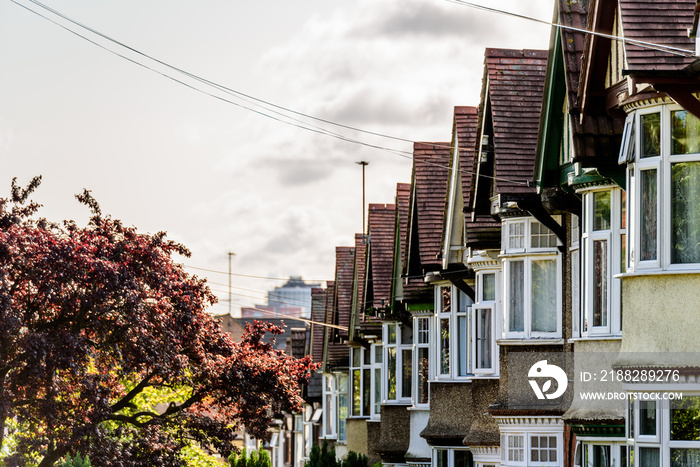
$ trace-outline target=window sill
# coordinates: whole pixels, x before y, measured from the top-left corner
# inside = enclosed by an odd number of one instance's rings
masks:
[[[561,345],[565,344],[565,340],[562,338],[531,338],[527,339],[513,338],[511,339],[508,338],[504,339],[497,339],[496,343],[501,346],[513,346],[536,345]]]
[[[407,408],[408,411],[423,412],[429,412],[430,408],[429,404],[423,404],[419,406],[412,406]]]
[[[657,276],[666,275],[679,275],[696,274],[700,274],[700,268],[674,268],[672,269],[643,269],[632,272],[621,273],[613,276],[616,279],[622,279],[630,277]]]
[[[571,343],[591,341],[617,341],[622,340],[622,335],[602,335],[600,336],[595,336],[583,337],[571,338],[567,340],[567,343]]]

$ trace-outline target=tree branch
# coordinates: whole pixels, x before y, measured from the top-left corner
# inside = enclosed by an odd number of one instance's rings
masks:
[[[155,372],[148,375],[118,402],[111,406],[111,410],[113,414],[127,407],[133,399],[135,397],[146,388],[151,380],[155,375]]]

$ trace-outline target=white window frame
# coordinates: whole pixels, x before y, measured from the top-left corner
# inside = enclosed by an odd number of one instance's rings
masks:
[[[454,457],[456,452],[471,452],[467,447],[458,448],[445,446],[434,446],[431,448],[432,454],[432,465],[437,467],[455,467],[455,461]],[[440,452],[447,452],[447,465],[441,466],[438,463],[438,459],[440,455]]]
[[[498,375],[499,371],[499,349],[496,343],[497,338],[501,335],[501,316],[497,306],[501,284],[500,273],[499,269],[481,269],[476,272],[476,302],[472,307],[471,315],[472,319],[471,328],[469,333],[471,342],[471,352],[470,367],[475,376],[491,376]],[[490,365],[481,367],[478,357],[479,324],[478,326],[479,314],[481,310],[490,310],[491,316],[491,335],[489,339],[490,350],[491,354]],[[484,276],[493,276],[494,284],[494,297],[485,297],[484,292]]]
[[[700,263],[672,263],[672,201],[671,186],[672,165],[676,163],[689,162],[700,162],[700,153],[680,155],[672,155],[671,120],[671,112],[685,109],[677,105],[665,104],[638,110],[633,114],[635,129],[633,142],[623,142],[623,144],[635,144],[635,160],[629,167],[628,179],[630,215],[629,223],[628,248],[630,256],[630,270],[635,271],[658,270],[681,271],[700,271]],[[642,230],[641,201],[641,171],[657,169],[657,248],[655,260],[640,260]],[[641,158],[640,149],[642,116],[660,112],[660,156]]]
[[[582,300],[581,287],[581,250],[580,246],[581,224],[579,217],[572,214],[570,217],[570,231],[571,245],[569,249],[569,253],[571,264],[570,274],[572,313],[572,335],[575,337],[581,337],[582,308],[581,304]]]
[[[564,455],[563,446],[563,430],[549,431],[538,429],[531,431],[520,431],[516,430],[501,433],[501,465],[508,467],[557,467],[563,464]],[[533,438],[538,437],[556,438],[556,454],[557,460],[544,462],[531,460],[533,445]],[[516,459],[520,456],[511,456],[511,452],[515,453],[522,449],[523,459]],[[514,446],[519,443],[521,446]],[[517,444],[515,440],[520,440]]]
[[[354,394],[351,395],[351,417],[358,418],[366,418],[379,419],[380,415],[379,407],[382,401],[382,382],[377,380],[377,376],[382,379],[383,370],[382,372],[383,349],[381,343],[373,343],[369,348],[361,347],[354,347],[350,348],[350,377],[352,382],[355,369],[360,371],[360,413],[354,413]],[[365,395],[363,390],[367,383],[369,386],[369,398],[368,413],[364,413],[366,404]],[[366,381],[367,375],[369,371],[369,382]],[[355,386],[351,383],[351,393]],[[379,398],[377,398],[377,389],[379,389]],[[354,357],[359,354],[359,359],[354,359]],[[359,360],[359,367],[357,364]]]
[[[324,373],[323,396],[322,404],[323,414],[322,432],[324,439],[332,439],[340,441],[345,441],[347,435],[345,425],[347,416],[349,412],[348,375],[344,373]],[[342,404],[343,396],[346,404],[345,410],[346,417],[343,417],[341,413],[343,409]],[[331,430],[327,430],[330,426]]]
[[[404,365],[403,359],[405,351],[410,351],[411,359],[411,378],[413,381],[413,374],[414,370],[413,365],[413,338],[408,342],[404,342],[403,330],[406,326],[398,322],[390,322],[383,325],[384,346],[383,347],[382,378],[382,394],[384,403],[391,404],[410,404],[412,400],[413,388],[408,388],[408,395],[405,395],[405,388],[403,386],[403,371]],[[393,348],[396,355],[395,359],[396,363],[395,373],[396,385],[395,394],[393,397],[390,393],[388,380],[389,376],[389,353]],[[393,328],[395,339],[392,343],[389,338],[389,334]]]
[[[412,405],[415,407],[420,407],[424,408],[429,407],[430,395],[430,387],[431,371],[433,364],[431,357],[432,350],[431,345],[432,337],[431,330],[432,321],[431,316],[413,316],[413,328],[414,332],[413,341],[413,376]],[[428,365],[426,379],[427,379],[426,398],[426,402],[420,402],[418,398],[419,388],[423,385],[420,379],[421,369],[421,363],[418,358],[421,353],[425,353]]]
[[[505,232],[509,231],[510,225],[521,223],[525,226],[524,248],[510,248],[508,235],[504,235],[501,256],[503,263],[503,278],[504,302],[503,306],[504,310],[503,335],[506,339],[560,338],[562,334],[562,266],[561,256],[557,247],[561,244],[555,236],[557,246],[539,247],[532,247],[532,225],[539,222],[532,217],[504,218],[502,227]],[[556,288],[556,302],[555,306],[556,322],[556,330],[551,332],[532,331],[532,262],[555,260],[556,276],[555,282]],[[510,276],[513,263],[523,261],[523,331],[510,331]],[[559,216],[553,216],[554,221],[561,222]]]
[[[642,435],[639,434],[639,427],[640,411],[639,404],[640,400],[636,399],[632,404],[634,415],[634,430],[633,437],[628,439],[628,445],[635,451],[635,457],[639,457],[639,449],[644,448],[659,449],[659,458],[661,466],[671,465],[671,449],[700,449],[700,440],[694,441],[670,440],[671,426],[671,401],[667,399],[663,399],[656,401],[656,436]],[[698,392],[696,387],[693,391],[683,390],[683,399],[690,397],[700,397],[700,392]]]
[[[573,462],[573,467],[627,467],[627,464],[622,464],[623,457],[621,454],[622,450],[627,450],[626,443],[611,439],[601,439],[583,438],[578,441]],[[594,466],[593,461],[595,447],[609,447],[609,458],[608,466]]]
[[[435,320],[433,325],[435,342],[434,347],[434,352],[432,356],[434,363],[430,365],[434,373],[434,379],[440,381],[468,381],[472,374],[472,347],[470,338],[472,325],[471,315],[473,303],[467,295],[452,284],[441,284],[435,286]],[[442,321],[447,321],[447,327],[449,335],[449,352],[446,372],[443,372],[443,362],[441,332]],[[443,290],[450,294],[450,308],[449,312],[442,311],[442,298]],[[459,321],[465,325],[460,334]],[[461,357],[464,359],[464,368],[460,368]]]
[[[581,320],[579,324],[580,333],[581,337],[606,336],[620,336],[622,332],[621,313],[621,297],[622,289],[620,277],[614,277],[623,272],[622,258],[623,240],[627,233],[622,224],[623,199],[624,195],[623,190],[615,186],[609,185],[583,192],[583,219],[581,233],[581,281],[580,285],[581,301]],[[594,244],[599,241],[605,241],[607,246],[606,271],[606,302],[607,324],[600,326],[593,326],[594,310],[595,278],[594,263],[595,257]],[[595,197],[603,192],[610,195],[610,210],[609,229],[601,230],[594,230],[595,208]]]
[[[337,376],[334,374],[323,374],[323,400],[322,398],[323,418],[324,422],[322,431],[324,439],[337,439],[338,425],[337,426],[338,416],[338,385]]]

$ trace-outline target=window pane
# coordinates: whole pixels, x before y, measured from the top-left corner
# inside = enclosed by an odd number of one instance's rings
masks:
[[[655,260],[657,257],[657,171],[655,170],[645,170],[640,173],[640,187],[641,191],[640,210],[640,223],[641,247],[640,260]]]
[[[682,400],[675,400],[671,401],[671,440],[700,441],[700,396],[684,396]]]
[[[688,154],[700,152],[700,120],[690,113],[685,110],[681,110],[671,112],[672,118],[672,154]]]
[[[607,326],[608,322],[608,311],[607,307],[608,289],[608,244],[607,240],[597,240],[593,242],[594,263],[593,266],[593,326]]]
[[[437,451],[436,449],[437,463],[437,467],[449,467],[448,461],[448,457],[449,451],[445,449],[438,449]]]
[[[660,113],[654,113],[641,116],[641,153],[640,155],[642,158],[660,156]]]
[[[671,463],[671,467],[695,467],[700,465],[700,449],[670,449]]]
[[[594,200],[594,207],[593,230],[609,230],[611,221],[610,217],[611,213],[611,194],[608,190],[607,192],[597,192],[593,194]]]
[[[483,287],[482,296],[482,300],[487,301],[491,301],[495,300],[495,274],[484,274],[482,281]]]
[[[361,402],[361,393],[362,389],[361,384],[361,369],[357,369],[352,371],[353,377],[352,398],[353,402],[352,409],[352,415],[361,415],[361,411],[362,407]]]
[[[659,448],[643,448],[639,448],[639,467],[660,467],[660,463]]]
[[[640,435],[656,435],[656,405],[655,401],[640,401],[639,404],[640,413],[639,426]]]
[[[440,331],[440,374],[449,374],[450,343],[450,325],[449,327],[450,319],[442,319],[438,322],[440,322],[439,333]]]
[[[556,260],[532,261],[532,331],[543,332],[555,332],[557,329],[557,289],[558,285],[556,281]]]
[[[367,416],[370,414],[371,400],[371,369],[365,369],[361,372],[363,373],[362,382],[362,415]]]
[[[333,421],[333,414],[335,410],[333,403],[333,399],[332,394],[327,393],[325,397],[325,410],[326,408],[325,418],[326,422],[325,427],[325,432],[328,436],[334,434]]]
[[[340,394],[338,397],[339,410],[338,413],[338,440],[346,440],[346,421],[348,414],[348,399],[346,394]]]
[[[700,263],[700,162],[672,163],[671,193],[672,245],[672,263]]]
[[[412,373],[412,349],[402,349],[402,397],[411,398]]]
[[[451,312],[451,292],[450,287],[440,287],[441,297],[441,307],[440,312],[447,313]]]
[[[457,316],[457,326],[458,366],[458,376],[464,376],[468,374],[468,343],[467,316]]]
[[[593,467],[610,467],[610,446],[600,445],[593,445]]]
[[[377,368],[374,371],[374,414],[379,414],[382,400],[381,387],[381,369]]]
[[[428,318],[417,318],[418,326],[418,344],[425,344],[429,343],[429,323]]]
[[[557,241],[556,237],[552,231],[551,231],[541,223],[536,221],[531,221],[531,248],[540,248],[555,247]]]
[[[387,395],[388,399],[395,400],[396,398],[396,386],[397,382],[396,379],[397,361],[396,348],[392,347],[387,349]]]
[[[396,342],[396,326],[395,324],[391,324],[387,326],[387,343],[390,344],[395,344]]]
[[[421,404],[428,403],[428,392],[429,370],[429,348],[422,347],[417,350],[417,357],[418,361],[417,363],[418,373],[417,402]]]
[[[382,363],[383,357],[383,348],[381,344],[377,345],[374,345],[375,354],[375,358],[374,362],[377,363]]]
[[[508,249],[520,249],[524,248],[524,222],[514,222],[508,224]]]
[[[472,467],[472,456],[471,452],[462,450],[454,450],[454,467]]]
[[[401,344],[403,345],[408,344],[412,344],[412,328],[409,326],[401,325]]]
[[[524,261],[515,261],[510,262],[509,275],[509,301],[508,328],[510,332],[524,332]]]
[[[476,359],[478,368],[483,369],[488,369],[492,367],[491,327],[491,309],[478,309],[476,319],[477,323],[476,338]]]

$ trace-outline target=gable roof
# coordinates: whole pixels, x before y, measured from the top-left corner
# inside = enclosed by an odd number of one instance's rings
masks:
[[[495,164],[493,175],[497,193],[533,193],[535,188],[527,184],[532,180],[548,52],[544,50],[518,50],[487,48],[485,54],[484,87],[482,91],[482,111],[480,115],[479,129],[483,130],[486,118],[490,115],[493,128],[493,147]]]
[[[634,40],[654,43],[686,50],[694,52],[695,46],[693,38],[689,37],[688,32],[693,26],[693,20],[697,2],[693,0],[619,0],[622,23],[625,38]],[[629,70],[676,70],[686,67],[695,61],[696,57],[683,56],[642,46],[631,42],[625,42],[625,49],[627,66]]]
[[[404,271],[411,275],[420,269],[422,274],[433,267],[435,271],[440,269],[440,253],[445,201],[447,190],[451,142],[432,143],[416,142],[414,146],[412,185],[408,216],[409,220],[408,239],[406,247],[406,258],[407,262],[404,266]]]
[[[323,351],[324,327],[319,323],[324,323],[325,318],[326,296],[326,289],[320,288],[311,288],[311,322],[309,349],[308,352],[312,357],[315,362],[319,362],[323,361]]]
[[[394,250],[394,234],[396,219],[396,206],[392,204],[370,204],[368,208],[368,232],[369,236],[368,257],[368,280],[366,293],[367,301],[366,306],[381,307],[390,304],[393,272]]]
[[[463,247],[463,237],[465,221],[465,207],[469,206],[470,192],[478,118],[478,111],[477,107],[461,106],[455,106],[454,111],[452,135],[452,144],[449,167],[448,191],[446,195],[445,209],[443,222],[442,253],[442,266],[445,270],[453,263],[461,263],[460,252]],[[457,247],[459,251],[454,251]]]
[[[469,106],[455,106],[454,111],[454,131],[457,135],[457,145],[459,149],[461,183],[462,183],[463,202],[465,207],[470,205],[472,176],[474,164],[474,156],[478,123],[478,108]]]

